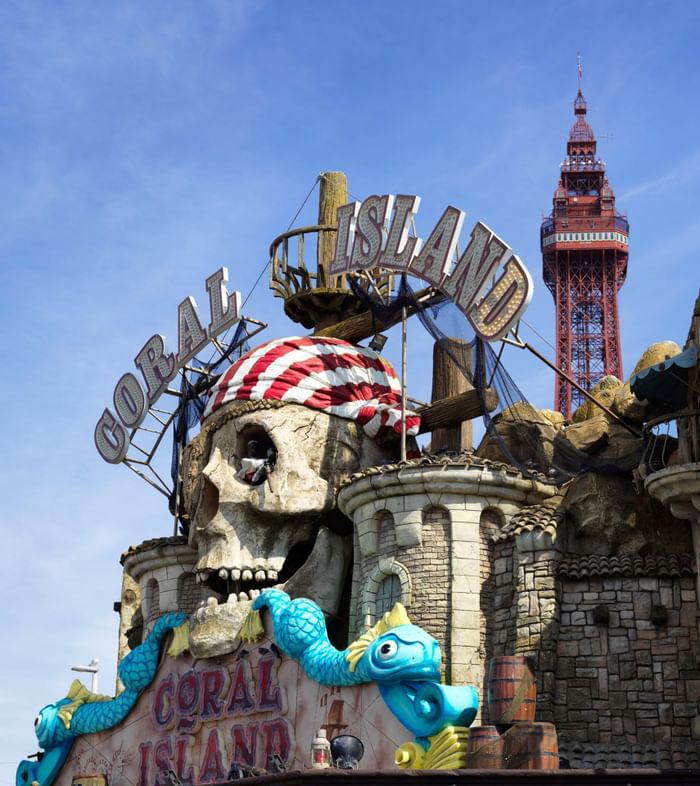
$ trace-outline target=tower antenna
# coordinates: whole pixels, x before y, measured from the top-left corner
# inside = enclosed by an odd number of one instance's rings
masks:
[[[581,58],[580,53],[577,53],[577,60],[578,82],[578,91],[581,92],[582,88],[582,71]]]

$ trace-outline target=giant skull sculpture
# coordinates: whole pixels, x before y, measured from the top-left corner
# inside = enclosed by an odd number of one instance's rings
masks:
[[[210,657],[231,651],[251,601],[266,586],[282,586],[293,596],[312,597],[331,618],[338,612],[346,574],[351,561],[351,523],[336,509],[336,494],[340,482],[352,473],[387,460],[392,451],[380,447],[374,436],[400,429],[398,384],[393,370],[373,352],[337,340],[308,338],[272,341],[248,353],[228,370],[212,391],[199,436],[189,445],[183,462],[184,502],[190,517],[190,543],[198,549],[197,576],[210,595],[192,617],[190,647],[195,657]],[[241,462],[249,456],[252,442],[260,454],[274,456],[274,468],[256,485],[245,479]],[[408,420],[409,431],[415,433],[419,421],[412,415]]]

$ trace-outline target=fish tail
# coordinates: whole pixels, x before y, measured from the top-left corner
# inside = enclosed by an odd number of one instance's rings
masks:
[[[165,613],[158,619],[145,641],[129,653],[122,661],[119,667],[119,675],[126,688],[136,692],[140,692],[149,685],[155,676],[158,664],[161,644],[168,633],[182,624],[187,618],[186,614],[177,612]]]

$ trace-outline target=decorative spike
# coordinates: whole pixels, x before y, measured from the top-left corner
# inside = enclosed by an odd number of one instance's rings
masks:
[[[169,656],[176,657],[189,648],[189,633],[190,629],[189,620],[185,620],[180,626],[174,629],[173,634],[173,640],[167,652]]]
[[[239,634],[242,641],[249,643],[253,643],[260,640],[265,635],[260,612],[251,609],[248,613]]]

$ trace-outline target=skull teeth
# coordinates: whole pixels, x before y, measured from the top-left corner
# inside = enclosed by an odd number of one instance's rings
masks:
[[[269,569],[261,567],[249,568],[240,568],[223,566],[219,568],[209,568],[198,570],[195,574],[196,581],[203,584],[211,575],[215,574],[224,580],[229,579],[235,581],[241,580],[246,581],[252,581],[254,578],[256,581],[277,580],[278,576],[278,571],[274,569]]]
[[[204,609],[220,605],[224,603],[233,604],[241,602],[250,602],[256,599],[261,594],[261,590],[257,589],[252,589],[246,592],[242,591],[237,593],[235,592],[230,593],[226,599],[220,600],[214,597],[210,597],[200,600],[198,606],[200,609]]]

